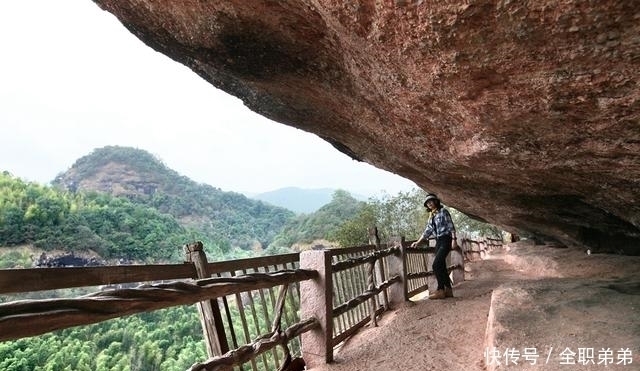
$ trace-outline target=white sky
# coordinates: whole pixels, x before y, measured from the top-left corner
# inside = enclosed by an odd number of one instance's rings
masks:
[[[339,188],[367,196],[385,192],[392,194],[415,187],[413,182],[366,164],[353,161],[316,136],[269,120],[249,110],[240,100],[214,88],[186,67],[151,49],[131,34],[110,14],[103,11],[90,0],[8,0],[0,2],[0,171],[6,170],[25,180],[47,183],[93,149],[109,145],[131,146],[149,151],[177,172],[194,180],[228,191],[255,193],[291,186],[306,188]]]

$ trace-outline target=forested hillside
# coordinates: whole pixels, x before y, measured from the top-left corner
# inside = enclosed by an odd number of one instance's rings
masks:
[[[6,172],[0,174],[0,268],[30,268],[35,250],[96,254],[108,264],[123,260],[149,263],[182,261],[182,244],[196,240],[203,240],[209,261],[231,259],[253,255],[289,252],[292,245],[322,239],[333,241],[342,246],[354,246],[368,243],[367,228],[377,225],[383,242],[394,236],[418,237],[428,216],[422,204],[426,192],[419,190],[362,202],[341,190],[335,191],[330,202],[311,214],[296,216],[290,211],[248,199],[242,195],[195,183],[171,170],[145,151],[120,147],[105,147],[79,159],[69,171],[58,176],[51,187],[24,181]],[[0,343],[0,370],[15,371],[30,370],[112,370],[131,371],[154,370],[184,370],[194,362],[206,359],[206,354],[196,309],[192,306],[180,306],[159,311],[120,318],[89,326],[80,326],[34,337]],[[453,219],[461,232],[484,234],[500,233],[494,227],[479,223],[452,209]],[[40,292],[29,294],[32,298],[54,295],[77,296],[80,290],[60,290],[56,293]],[[25,297],[0,296],[0,303]]]
[[[347,221],[355,217],[365,205],[345,191],[335,191],[332,201],[314,213],[298,216],[287,210],[247,198],[239,194],[196,183],[170,169],[145,151],[124,147],[105,147],[79,159],[68,171],[57,176],[52,187],[24,181],[5,172],[0,176],[0,247],[27,245],[46,251],[56,250],[71,253],[92,253],[103,259],[146,262],[181,261],[180,246],[197,239],[203,241],[210,260],[223,260],[259,254],[286,253],[296,243],[307,243],[317,239],[334,239],[337,230]],[[33,262],[28,259],[29,251],[6,250],[0,254],[0,268],[23,267],[30,266]]]
[[[182,306],[120,318],[92,325],[75,327],[39,336],[12,341],[0,342],[0,370],[7,371],[181,371],[188,369],[194,362],[206,360],[207,356],[198,314],[195,306]]]
[[[365,206],[365,202],[358,201],[347,192],[343,190],[336,190],[333,195],[331,202],[323,206],[314,213],[301,215],[289,221],[284,227],[281,233],[274,239],[273,246],[284,246],[289,247],[296,243],[308,243],[318,239],[333,239],[336,232],[345,222],[355,217],[361,209]],[[366,225],[363,233],[366,236]]]
[[[180,246],[191,240],[191,233],[183,227],[171,216],[148,206],[133,203],[129,200],[95,192],[63,192],[50,187],[23,181],[5,172],[0,175],[0,246],[6,247],[26,244],[30,244],[45,251],[57,249],[69,252],[94,252],[104,259],[120,259],[146,261],[168,261],[180,259]]]
[[[159,212],[173,216],[184,227],[190,228],[200,233],[199,238],[226,251],[234,247],[243,249],[266,248],[288,220],[294,217],[294,212],[250,199],[238,193],[222,191],[209,185],[197,183],[170,169],[154,156],[143,150],[127,147],[109,146],[94,150],[92,153],[79,159],[68,171],[57,176],[52,183],[55,187],[72,193],[80,191],[95,191],[125,197],[133,202],[153,208]]]

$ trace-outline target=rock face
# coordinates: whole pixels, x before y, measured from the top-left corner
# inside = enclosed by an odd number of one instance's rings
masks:
[[[443,202],[515,233],[528,232],[572,245],[588,246],[594,249],[640,254],[640,11],[635,0],[570,1],[456,1],[398,0],[346,2],[333,0],[285,1],[261,0],[194,1],[144,0],[94,0],[99,6],[117,16],[126,27],[149,46],[186,65],[215,86],[242,99],[249,108],[273,120],[317,134],[353,158],[398,174],[441,196]]]

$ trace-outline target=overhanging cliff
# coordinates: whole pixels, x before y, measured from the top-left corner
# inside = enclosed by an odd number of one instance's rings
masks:
[[[528,232],[557,239],[563,243],[589,246],[594,249],[640,253],[640,94],[640,11],[636,1],[474,1],[316,1],[230,0],[223,1],[95,0],[98,5],[117,16],[125,27],[151,47],[186,65],[216,87],[241,98],[250,109],[276,121],[315,133],[352,157],[411,179],[425,189],[438,193],[445,203],[513,232]]]

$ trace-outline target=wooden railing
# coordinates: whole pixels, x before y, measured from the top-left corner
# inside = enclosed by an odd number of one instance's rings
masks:
[[[301,316],[317,318],[321,326],[302,335],[304,347],[303,355],[308,364],[314,365],[333,361],[333,347],[368,323],[376,324],[376,316],[398,304],[424,291],[437,286],[436,279],[431,267],[435,254],[435,241],[430,240],[427,246],[415,248],[409,248],[412,242],[402,240],[393,246],[380,246],[370,245],[353,248],[301,252],[300,268],[319,271],[318,279],[301,282]],[[447,259],[447,267],[454,284],[464,281],[464,250],[461,246],[451,251]],[[492,246],[498,246],[497,240]]]
[[[423,246],[415,248],[408,248],[413,241],[401,241],[404,252],[406,279],[407,283],[406,294],[407,298],[410,298],[428,290],[430,288],[437,287],[437,282],[432,267],[433,261],[435,257],[435,238],[430,238],[427,243]],[[452,278],[452,283],[455,284],[464,281],[464,258],[461,247],[452,250],[447,257],[447,269]]]
[[[193,366],[191,370],[245,369],[258,370],[284,369],[294,357],[301,355],[313,364],[333,361],[333,348],[367,324],[377,325],[377,315],[435,285],[435,278],[431,269],[434,253],[433,240],[424,248],[408,248],[411,243],[403,240],[393,245],[370,245],[219,262],[208,262],[200,243],[185,246],[186,264],[134,266],[16,269],[0,270],[0,294],[18,293],[78,287],[144,283],[134,288],[111,289],[71,299],[55,299],[18,301],[0,304],[0,341],[41,334],[59,329],[98,322],[126,315],[186,304],[197,304],[201,317],[209,359]],[[462,238],[461,248],[452,251],[446,263],[455,283],[464,280],[464,260],[472,260],[502,244],[500,240],[474,241]]]
[[[502,246],[502,239],[486,237],[480,240],[474,240],[469,238],[465,238],[461,239],[461,247],[463,251],[465,259],[468,261],[475,261],[480,260],[485,258],[486,254],[492,251],[497,248]]]
[[[99,322],[122,316],[176,306],[197,303],[201,312],[207,348],[212,358],[193,366],[192,370],[230,369],[248,362],[250,369],[277,369],[279,364],[289,362],[292,357],[289,346],[294,349],[293,354],[300,354],[299,335],[319,325],[315,318],[298,319],[299,297],[298,282],[315,278],[318,272],[298,269],[298,254],[292,254],[210,263],[203,259],[202,244],[195,244],[187,248],[189,264],[76,268],[45,268],[0,270],[0,294],[17,293],[78,287],[147,282],[134,288],[104,290],[76,298],[55,298],[36,300],[23,300],[0,304],[0,341],[42,334],[59,329]],[[232,323],[233,314],[237,313],[242,319],[240,324]],[[280,286],[277,297],[273,289]],[[229,343],[236,349],[229,351]]]
[[[376,246],[368,245],[367,246],[328,250],[327,252],[331,257],[332,263],[331,268],[333,286],[332,290],[333,306],[332,310],[333,326],[333,331],[331,343],[335,346],[370,322],[377,327],[377,316],[385,310],[389,309],[388,299],[386,289],[392,284],[400,281],[401,277],[397,275],[387,280],[388,270],[385,258],[393,254],[399,254],[399,248],[380,250]]]

